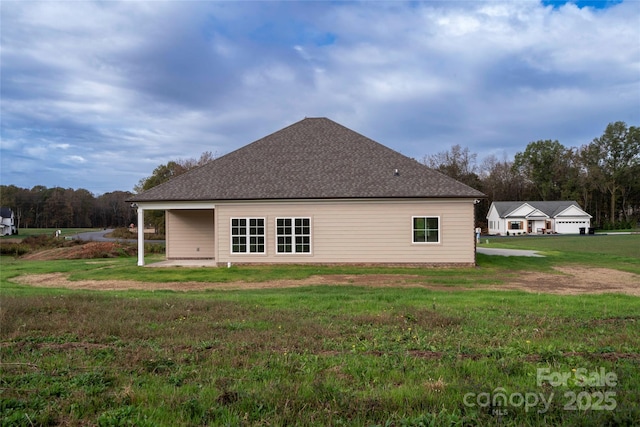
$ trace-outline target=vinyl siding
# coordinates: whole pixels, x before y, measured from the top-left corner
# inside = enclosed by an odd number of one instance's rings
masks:
[[[215,254],[214,229],[214,210],[168,210],[166,213],[166,255],[168,259],[200,259],[204,258],[209,259],[214,258]]]
[[[226,202],[216,204],[216,222],[218,241],[216,261],[222,263],[390,263],[431,264],[475,263],[474,230],[474,199],[442,200],[403,200],[304,201]],[[266,234],[266,254],[231,254],[230,241],[230,230],[231,218],[265,218]],[[311,254],[276,254],[276,218],[303,217],[311,219]],[[440,217],[440,243],[412,243],[412,219],[415,216]]]

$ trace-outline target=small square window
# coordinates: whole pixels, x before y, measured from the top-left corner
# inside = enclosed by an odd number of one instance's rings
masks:
[[[439,217],[413,217],[413,243],[439,243],[440,239],[439,221]]]

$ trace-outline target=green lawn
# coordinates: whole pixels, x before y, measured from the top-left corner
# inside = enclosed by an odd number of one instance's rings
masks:
[[[406,269],[291,266],[206,269],[152,269],[135,267],[135,259],[24,262],[1,256],[0,273],[0,402],[2,425],[99,425],[103,426],[282,425],[435,425],[439,426],[636,425],[640,422],[640,298],[622,295],[562,296],[476,289],[482,283],[499,283],[522,269],[549,269],[554,265],[598,260],[616,269],[635,270],[640,262],[640,255],[633,251],[635,241],[593,237],[613,249],[593,254],[591,245],[578,246],[569,239],[503,238],[500,244],[542,250],[550,256],[530,259],[480,256],[478,269]],[[320,286],[279,289],[192,292],[148,291],[101,292],[35,288],[13,284],[10,278],[24,273],[68,272],[72,279],[134,279],[144,281],[215,281],[293,279],[319,274],[418,274],[425,283],[438,284],[442,291],[419,288]]]
[[[594,235],[551,236],[501,237],[483,237],[480,241],[480,247],[490,247],[537,250],[551,258],[553,263],[580,263],[594,266],[615,268],[640,274],[640,234],[602,235]]]

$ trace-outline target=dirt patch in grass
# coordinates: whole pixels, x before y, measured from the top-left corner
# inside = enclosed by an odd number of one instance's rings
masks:
[[[370,274],[356,275],[316,275],[302,280],[279,280],[259,282],[246,282],[242,281],[221,283],[184,281],[186,282],[146,282],[123,280],[86,280],[70,281],[67,274],[59,273],[25,275],[14,278],[14,282],[31,286],[99,290],[162,290],[185,291],[253,289],[285,288],[320,285],[345,285],[383,287],[418,287],[437,290],[472,290],[479,289],[502,290],[507,289],[531,292],[569,295],[586,294],[617,293],[640,296],[640,275],[611,269],[576,266],[555,267],[556,273],[530,272],[518,272],[516,276],[499,285],[447,286],[424,282],[430,278],[417,275]]]
[[[554,268],[559,274],[528,272],[522,272],[510,282],[500,286],[500,289],[515,289],[533,292],[548,293],[568,295],[587,294],[620,293],[636,296],[640,296],[640,276],[635,274],[607,268],[593,268],[581,266],[560,266]]]

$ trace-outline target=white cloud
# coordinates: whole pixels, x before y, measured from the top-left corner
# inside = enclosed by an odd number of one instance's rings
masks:
[[[71,155],[69,156],[65,156],[62,158],[62,162],[66,164],[83,164],[87,162],[87,160],[81,156],[75,155]]]
[[[24,153],[29,156],[34,158],[43,160],[47,159],[47,158],[49,154],[49,149],[46,147],[41,145],[37,145],[35,146],[28,146],[23,149]]]

